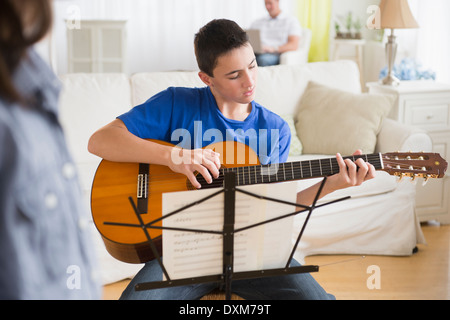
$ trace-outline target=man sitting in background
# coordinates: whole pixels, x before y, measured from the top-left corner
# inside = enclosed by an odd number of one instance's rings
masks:
[[[278,65],[280,62],[280,54],[287,51],[294,51],[298,49],[299,42],[301,34],[301,26],[296,18],[280,10],[279,0],[265,0],[265,7],[269,14],[269,15],[259,19],[252,23],[250,29],[258,29],[261,33],[261,39],[263,52],[255,54],[259,66],[263,66]]]

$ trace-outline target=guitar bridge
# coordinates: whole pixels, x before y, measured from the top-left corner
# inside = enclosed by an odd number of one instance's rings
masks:
[[[138,175],[137,192],[137,197],[138,199],[147,198],[148,196],[148,174],[140,174]]]
[[[139,173],[137,179],[137,207],[139,211],[140,214],[144,214],[148,212],[148,198],[149,172],[149,168],[150,168],[149,164],[139,164]]]

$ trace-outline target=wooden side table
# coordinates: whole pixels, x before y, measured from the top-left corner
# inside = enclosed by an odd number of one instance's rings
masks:
[[[372,82],[367,84],[370,93],[385,93],[397,95],[397,100],[393,109],[389,117],[405,124],[419,127],[426,130],[432,139],[433,143],[433,152],[439,152],[442,157],[448,161],[450,160],[450,84],[439,83],[432,81],[402,81],[398,87],[386,86],[379,83]],[[444,224],[450,224],[450,173],[448,169],[446,175],[443,179],[430,180],[424,187],[419,183],[417,184],[416,209],[419,217],[421,221],[436,220]]]

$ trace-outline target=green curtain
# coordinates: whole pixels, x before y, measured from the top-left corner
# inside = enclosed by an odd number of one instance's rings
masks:
[[[297,0],[297,16],[302,26],[311,30],[312,34],[311,46],[309,54],[309,62],[328,61],[329,57],[329,40],[330,24],[332,8],[332,0]]]

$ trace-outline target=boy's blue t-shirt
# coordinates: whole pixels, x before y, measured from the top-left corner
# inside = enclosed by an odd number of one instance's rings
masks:
[[[209,87],[195,88],[170,87],[152,97],[144,103],[132,109],[118,118],[123,121],[129,131],[140,138],[161,140],[187,149],[202,148],[216,142],[235,140],[244,143],[254,150],[258,156],[261,164],[281,163],[286,161],[289,153],[291,134],[287,123],[279,116],[253,101],[250,115],[243,121],[227,119],[219,110],[214,97]]]

